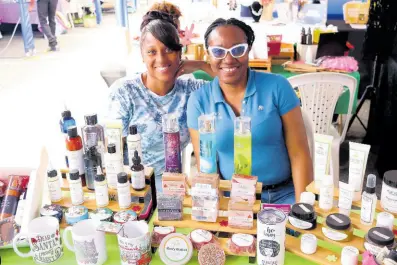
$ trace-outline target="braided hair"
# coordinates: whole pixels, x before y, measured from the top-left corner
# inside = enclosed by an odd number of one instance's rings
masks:
[[[173,51],[181,51],[182,47],[180,43],[179,34],[178,36],[177,26],[172,16],[166,13],[157,11],[148,11],[145,15],[141,24],[140,28],[141,32],[141,36],[140,40],[141,48],[146,36],[148,33],[152,34],[155,38],[164,44],[165,46]]]
[[[251,47],[253,44],[255,39],[255,35],[254,32],[251,27],[242,21],[238,20],[239,19],[231,18],[226,20],[222,18],[218,18],[208,27],[206,31],[204,36],[206,49],[208,49],[208,41],[209,37],[213,30],[220,26],[225,26],[230,25],[235,26],[239,28],[245,33],[247,40],[248,45]]]

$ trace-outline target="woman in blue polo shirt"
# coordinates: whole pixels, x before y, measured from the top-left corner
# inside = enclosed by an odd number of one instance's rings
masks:
[[[203,114],[215,113],[216,119],[216,139],[219,170],[224,179],[231,179],[234,169],[234,152],[233,148],[234,136],[234,119],[239,116],[247,116],[251,118],[252,136],[252,175],[256,175],[263,184],[262,203],[282,203],[291,204],[298,200],[300,194],[312,180],[313,170],[298,98],[287,80],[278,75],[256,72],[249,69],[249,59],[248,55],[255,38],[254,33],[251,28],[243,22],[232,18],[227,20],[218,19],[211,24],[205,34],[205,43],[210,59],[210,65],[217,78],[192,94],[188,102],[188,125],[199,168],[199,146],[198,117]]]

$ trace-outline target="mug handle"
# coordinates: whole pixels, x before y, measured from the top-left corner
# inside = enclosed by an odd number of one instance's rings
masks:
[[[67,234],[69,230],[71,234],[71,230],[72,228],[73,227],[69,226],[66,228],[65,229],[63,233],[63,240],[66,246],[69,250],[74,252],[75,250],[74,246],[73,246],[68,239]]]
[[[24,253],[20,252],[17,246],[17,242],[19,241],[19,238],[24,237],[28,237],[27,233],[19,233],[14,237],[13,242],[13,248],[16,254],[21,257],[24,258],[30,257],[33,256],[32,251],[31,249],[28,253]]]

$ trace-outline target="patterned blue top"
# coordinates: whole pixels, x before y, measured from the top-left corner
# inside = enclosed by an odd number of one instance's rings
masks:
[[[153,167],[157,178],[161,176],[165,167],[165,163],[163,139],[162,126],[162,115],[169,113],[176,113],[179,118],[181,146],[181,151],[189,143],[190,137],[187,126],[187,104],[190,94],[206,83],[206,81],[191,78],[187,79],[178,78],[175,83],[174,87],[167,95],[163,96],[157,95],[144,86],[140,73],[131,78],[122,78],[115,82],[111,87],[108,115],[108,119],[121,119],[123,124],[123,136],[128,136],[128,130],[129,126],[135,124],[138,128],[138,132],[142,138],[142,146],[143,156],[142,163],[146,166]]]

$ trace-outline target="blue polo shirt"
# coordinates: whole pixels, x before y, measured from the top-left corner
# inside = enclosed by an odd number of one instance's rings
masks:
[[[282,116],[300,105],[299,100],[287,79],[279,75],[257,72],[249,70],[248,81],[242,105],[241,116],[249,116],[251,119],[252,137],[252,175],[258,176],[259,180],[266,185],[270,185],[279,183],[291,177],[291,166],[283,133]],[[187,112],[188,118],[188,127],[193,129],[198,130],[198,117],[203,114],[209,114],[214,113],[216,117],[216,143],[219,167],[221,175],[225,179],[231,179],[234,169],[234,120],[236,116],[231,107],[225,100],[219,84],[218,77],[211,82],[206,84],[200,89],[194,92],[191,96],[188,102]]]

